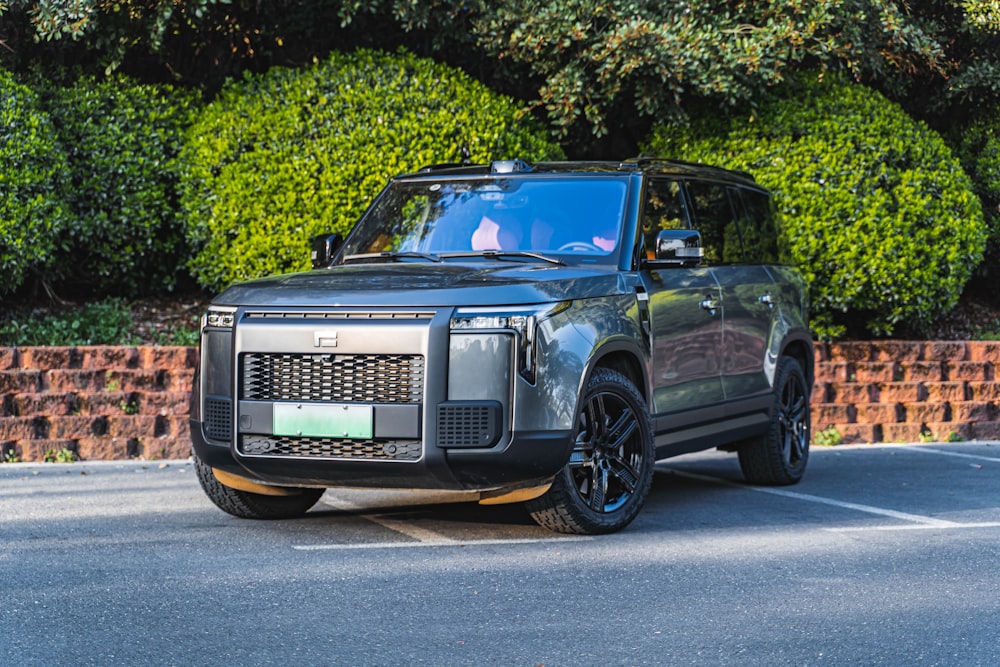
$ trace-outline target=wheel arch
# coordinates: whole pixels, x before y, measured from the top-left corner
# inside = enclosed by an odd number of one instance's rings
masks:
[[[595,370],[599,368],[607,368],[619,372],[629,380],[648,404],[649,398],[647,375],[640,350],[633,345],[622,342],[611,342],[599,348],[593,356],[582,379],[581,390],[586,387]]]
[[[808,335],[800,334],[786,338],[781,350],[781,356],[787,356],[793,358],[798,362],[806,376],[807,386],[807,390],[811,391],[815,381],[814,360],[815,353],[812,339]]]

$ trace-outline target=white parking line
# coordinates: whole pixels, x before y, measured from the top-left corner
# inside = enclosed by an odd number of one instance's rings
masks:
[[[958,452],[954,452],[933,448],[923,447],[911,445],[886,445],[886,447],[914,452],[928,453],[937,454],[945,456],[1000,463],[1000,457],[992,457],[969,454]]]
[[[823,529],[834,532],[894,530],[987,528],[1000,527],[1000,522],[968,523],[959,523],[926,516],[913,514],[867,505],[769,487],[759,487],[739,484],[726,479],[671,469],[671,473],[684,477],[757,492],[843,508],[875,515],[888,517],[908,522],[903,525],[827,528]]]
[[[470,547],[496,545],[539,544],[553,544],[569,542],[589,541],[595,539],[590,536],[564,536],[566,537],[536,538],[490,539],[478,540],[459,540],[447,539],[439,541],[367,543],[359,544],[328,544],[306,545],[293,545],[293,549],[303,551],[375,549],[406,548],[449,547]]]

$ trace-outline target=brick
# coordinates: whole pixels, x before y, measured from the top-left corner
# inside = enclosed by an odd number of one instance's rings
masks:
[[[198,348],[177,346],[166,346],[164,347],[145,347],[140,350],[140,362],[143,368],[170,371],[182,371],[187,369],[194,370],[198,365]]]
[[[961,341],[929,341],[922,343],[923,350],[922,355],[923,361],[943,361],[954,362],[967,360],[968,350],[966,343]]]
[[[898,365],[894,362],[859,362],[854,365],[855,376],[854,381],[861,383],[890,382],[897,381],[902,379]]]
[[[81,359],[78,349],[74,347],[44,346],[30,346],[20,348],[20,367],[24,369],[44,370],[80,368]]]
[[[829,397],[831,384],[826,382],[815,382],[810,393],[811,403],[821,403],[832,402]]]
[[[967,341],[968,351],[968,361],[976,361],[989,362],[995,365],[1000,365],[1000,341]]]
[[[90,416],[70,416],[66,417],[51,417],[50,422],[50,432],[49,437],[60,439],[70,439],[74,440],[85,437],[92,437],[104,435],[108,427],[106,418]]]
[[[182,417],[186,420],[189,415],[191,392],[162,392],[156,393],[148,392],[137,394],[139,414]]]
[[[81,438],[78,442],[78,453],[83,460],[124,460],[137,456],[134,452],[138,451],[138,441],[134,439],[124,438],[102,437],[98,438]]]
[[[940,361],[926,361],[922,362],[912,362],[901,365],[901,376],[902,381],[915,382],[941,382],[944,378],[942,364]]]
[[[18,367],[19,357],[17,348],[5,347],[0,347],[0,371],[14,369]]]
[[[851,423],[855,421],[855,411],[853,406],[846,404],[838,404],[829,403],[825,404],[813,404],[811,407],[811,416],[813,424],[824,425],[828,425],[840,423]]]
[[[873,424],[896,423],[902,421],[903,415],[903,409],[901,405],[897,403],[870,403],[856,406],[856,419],[858,424]]]
[[[830,362],[816,363],[816,381],[835,382],[843,382],[854,381],[850,377],[853,372],[852,366],[844,362]]]
[[[997,410],[995,404],[989,402],[977,401],[957,401],[951,403],[951,421],[956,422],[987,422],[992,421],[998,417]]]
[[[112,416],[108,418],[108,435],[112,437],[137,438],[150,437],[156,437],[159,417],[144,415],[127,415],[123,416]]]
[[[857,383],[830,383],[828,395],[830,403],[838,403],[859,404],[872,402],[873,390],[873,385]]]
[[[14,370],[10,371],[0,371],[0,394],[36,393],[40,391],[42,387],[42,373],[37,370]]]
[[[978,422],[970,424],[970,439],[981,440],[1000,440],[1000,422],[994,421],[992,422]]]
[[[183,459],[192,456],[192,447],[190,438],[173,438],[165,437],[163,438],[145,439],[139,442],[140,457],[149,460],[172,459]]]
[[[882,441],[882,429],[881,425],[867,424],[839,424],[834,426],[840,434],[842,439],[842,444],[873,443]]]
[[[955,421],[950,422],[936,423],[927,423],[925,426],[925,432],[930,432],[931,436],[938,442],[949,442],[953,441],[957,438],[961,440],[967,440],[971,438],[972,426],[971,424]]]
[[[919,442],[923,429],[922,424],[908,423],[899,423],[895,424],[882,424],[882,441],[895,443],[912,442]]]
[[[951,421],[950,404],[943,403],[916,402],[918,403],[906,403],[903,405],[905,412],[905,421],[909,423],[921,424],[927,422],[940,422]]]
[[[871,402],[900,403],[922,401],[927,399],[928,393],[925,385],[919,382],[893,382],[874,385],[873,384]]]
[[[872,360],[872,345],[868,342],[855,342],[842,342],[829,344],[829,352],[831,360],[837,361],[854,362],[867,362]]]
[[[27,416],[23,417],[8,417],[0,418],[0,440],[12,440],[17,441],[39,439],[45,439],[49,437],[49,423],[47,418],[38,416]]]
[[[163,380],[163,388],[168,391],[178,392],[179,391],[191,391],[195,372],[193,369],[184,369],[177,371],[167,371]]]
[[[981,362],[963,361],[961,362],[946,362],[944,366],[946,378],[951,381],[989,381],[994,379],[994,369],[992,364],[988,362]]]
[[[17,447],[20,451],[22,460],[26,461],[39,462],[44,461],[47,455],[54,454],[63,450],[77,452],[77,444],[74,440],[60,439],[32,439],[32,440],[17,441]]]
[[[917,361],[921,360],[922,346],[919,342],[897,341],[876,341],[872,343],[872,361],[885,361],[908,362]]]
[[[93,415],[102,416],[129,414],[133,410],[138,411],[139,394],[134,392],[88,392],[77,394],[80,415]]]
[[[138,368],[139,362],[139,351],[136,347],[124,346],[83,346],[78,349],[82,359],[81,367],[87,369],[112,370],[121,370]]]
[[[829,346],[825,343],[817,341],[813,344],[814,360],[816,362],[825,362],[830,360]]]
[[[56,369],[46,371],[43,376],[42,385],[45,390],[56,392],[78,392],[101,391],[107,390],[105,372],[98,370],[66,370]]]
[[[12,402],[14,416],[55,416],[72,415],[79,410],[79,403],[75,394],[66,392],[67,393],[35,393],[21,394],[13,397]]]
[[[967,382],[968,390],[968,398],[971,400],[995,401],[1000,401],[1000,383],[996,382]]]
[[[153,369],[137,369],[133,370],[108,370],[106,384],[110,390],[128,392],[143,390],[162,390],[165,385],[165,372]]]
[[[925,399],[931,402],[951,402],[968,400],[968,385],[964,382],[942,382],[940,383],[925,383],[926,395]]]

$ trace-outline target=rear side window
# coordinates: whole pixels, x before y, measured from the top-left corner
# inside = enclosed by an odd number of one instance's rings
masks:
[[[738,215],[739,229],[746,261],[753,264],[775,264],[779,263],[776,225],[770,197],[766,193],[744,189],[731,189],[730,193]]]

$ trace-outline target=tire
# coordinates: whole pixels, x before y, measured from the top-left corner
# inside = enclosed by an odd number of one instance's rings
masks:
[[[542,496],[525,504],[537,524],[558,532],[578,534],[602,534],[621,530],[633,520],[646,501],[652,481],[655,456],[648,409],[637,389],[624,375],[611,369],[599,368],[594,371],[580,403],[574,448],[568,463],[555,477],[551,488]]]
[[[760,485],[788,485],[797,483],[803,477],[808,460],[811,431],[810,424],[810,392],[805,375],[798,361],[787,356],[780,359],[775,375],[774,396],[770,426],[764,435],[748,442],[738,449],[739,463],[747,483]]]
[[[251,519],[285,519],[303,516],[320,498],[326,489],[305,488],[288,490],[294,491],[294,495],[276,496],[264,495],[243,491],[226,486],[218,480],[210,467],[195,456],[195,468],[200,485],[212,502],[219,508],[235,517]]]

